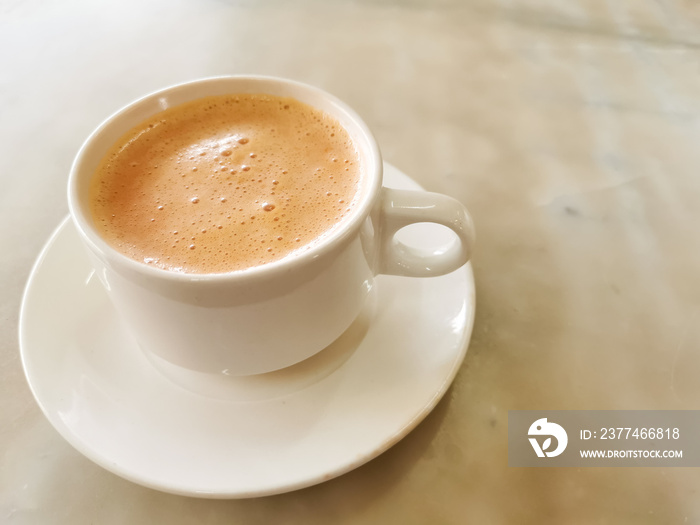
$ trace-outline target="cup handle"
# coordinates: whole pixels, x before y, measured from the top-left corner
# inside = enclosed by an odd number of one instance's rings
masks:
[[[443,275],[452,272],[466,263],[470,258],[475,238],[472,220],[465,206],[455,199],[441,194],[421,191],[413,191],[382,188],[379,245],[379,273],[384,274],[417,277],[426,277]],[[429,250],[408,246],[395,238],[395,234],[402,228],[411,224],[428,222],[438,224],[448,227],[456,234],[456,238],[445,248]]]

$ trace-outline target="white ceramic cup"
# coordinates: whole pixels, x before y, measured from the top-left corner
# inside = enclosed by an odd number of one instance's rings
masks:
[[[110,117],[85,141],[74,162],[69,179],[68,198],[70,213],[98,275],[123,322],[141,348],[185,369],[231,375],[262,374],[292,365],[317,353],[339,337],[358,315],[378,273],[417,277],[437,276],[456,270],[468,261],[474,238],[472,223],[465,206],[450,197],[433,193],[392,190],[382,187],[382,161],[377,143],[361,118],[341,101],[319,89],[293,81],[269,77],[233,76],[204,79],[170,87],[141,98]],[[110,147],[127,131],[161,110],[206,96],[244,93],[263,93],[294,98],[334,116],[348,132],[357,149],[363,173],[359,202],[338,229],[308,250],[268,264],[223,274],[189,274],[159,269],[126,257],[103,240],[94,226],[89,203],[89,183],[97,166]],[[422,222],[438,223],[455,231],[454,242],[444,250],[426,251],[407,246],[394,239],[395,232],[408,225]]]

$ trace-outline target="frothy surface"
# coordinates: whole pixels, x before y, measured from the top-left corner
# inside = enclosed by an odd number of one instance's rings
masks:
[[[93,218],[100,233],[112,246],[133,259],[169,270],[193,273],[220,273],[243,269],[275,261],[312,246],[335,228],[352,209],[357,198],[361,172],[357,153],[347,132],[335,119],[295,99],[259,94],[245,94],[205,98],[163,111],[127,133],[103,159],[92,181],[90,195]]]

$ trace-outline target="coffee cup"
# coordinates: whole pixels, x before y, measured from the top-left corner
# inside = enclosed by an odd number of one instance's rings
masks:
[[[360,117],[344,103],[320,89],[294,81],[271,77],[249,76],[228,76],[199,80],[165,88],[133,102],[104,121],[83,144],[73,164],[69,178],[68,200],[71,217],[98,277],[123,324],[143,350],[177,366],[194,371],[235,376],[261,374],[291,366],[314,355],[335,341],[357,318],[379,273],[412,277],[433,277],[455,271],[469,260],[474,239],[473,225],[465,207],[455,199],[435,193],[389,189],[382,186],[382,159],[375,138]],[[297,101],[325,115],[340,126],[353,145],[359,176],[352,203],[331,228],[299,249],[274,260],[251,263],[229,270],[195,271],[156,266],[128,255],[103,233],[94,214],[94,196],[91,189],[97,170],[124,135],[161,112],[210,97],[240,96],[257,95]],[[408,225],[427,222],[445,226],[455,233],[449,246],[431,250],[404,245],[394,235]]]

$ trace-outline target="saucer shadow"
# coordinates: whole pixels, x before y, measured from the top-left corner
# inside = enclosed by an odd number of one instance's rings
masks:
[[[390,489],[412,469],[418,461],[429,456],[429,449],[444,426],[444,420],[449,411],[453,388],[451,385],[433,410],[408,434],[372,460],[338,477],[318,485],[276,496],[271,496],[267,498],[279,498],[286,495],[298,498],[322,498],[335,492],[352,494],[362,498],[365,504],[380,497],[384,490]]]
[[[361,516],[363,511],[379,501],[413,470],[420,461],[429,458],[449,411],[453,387],[450,387],[434,409],[406,436],[374,459],[338,477],[317,485],[281,494],[249,499],[209,500],[154,492],[150,495],[165,505],[179,501],[217,517],[216,523],[223,523],[234,516],[242,522],[262,520],[271,523],[319,523],[319,518],[331,512],[341,521]],[[289,516],[295,517],[289,522]]]
[[[168,362],[148,351],[142,351],[156,370],[171,382],[190,392],[222,401],[237,402],[247,402],[264,401],[288,395],[302,390],[326,378],[348,361],[362,343],[369,329],[377,304],[376,291],[372,289],[360,314],[339,338],[322,350],[309,358],[294,365],[268,373],[248,376],[232,376],[199,372],[183,368]]]

